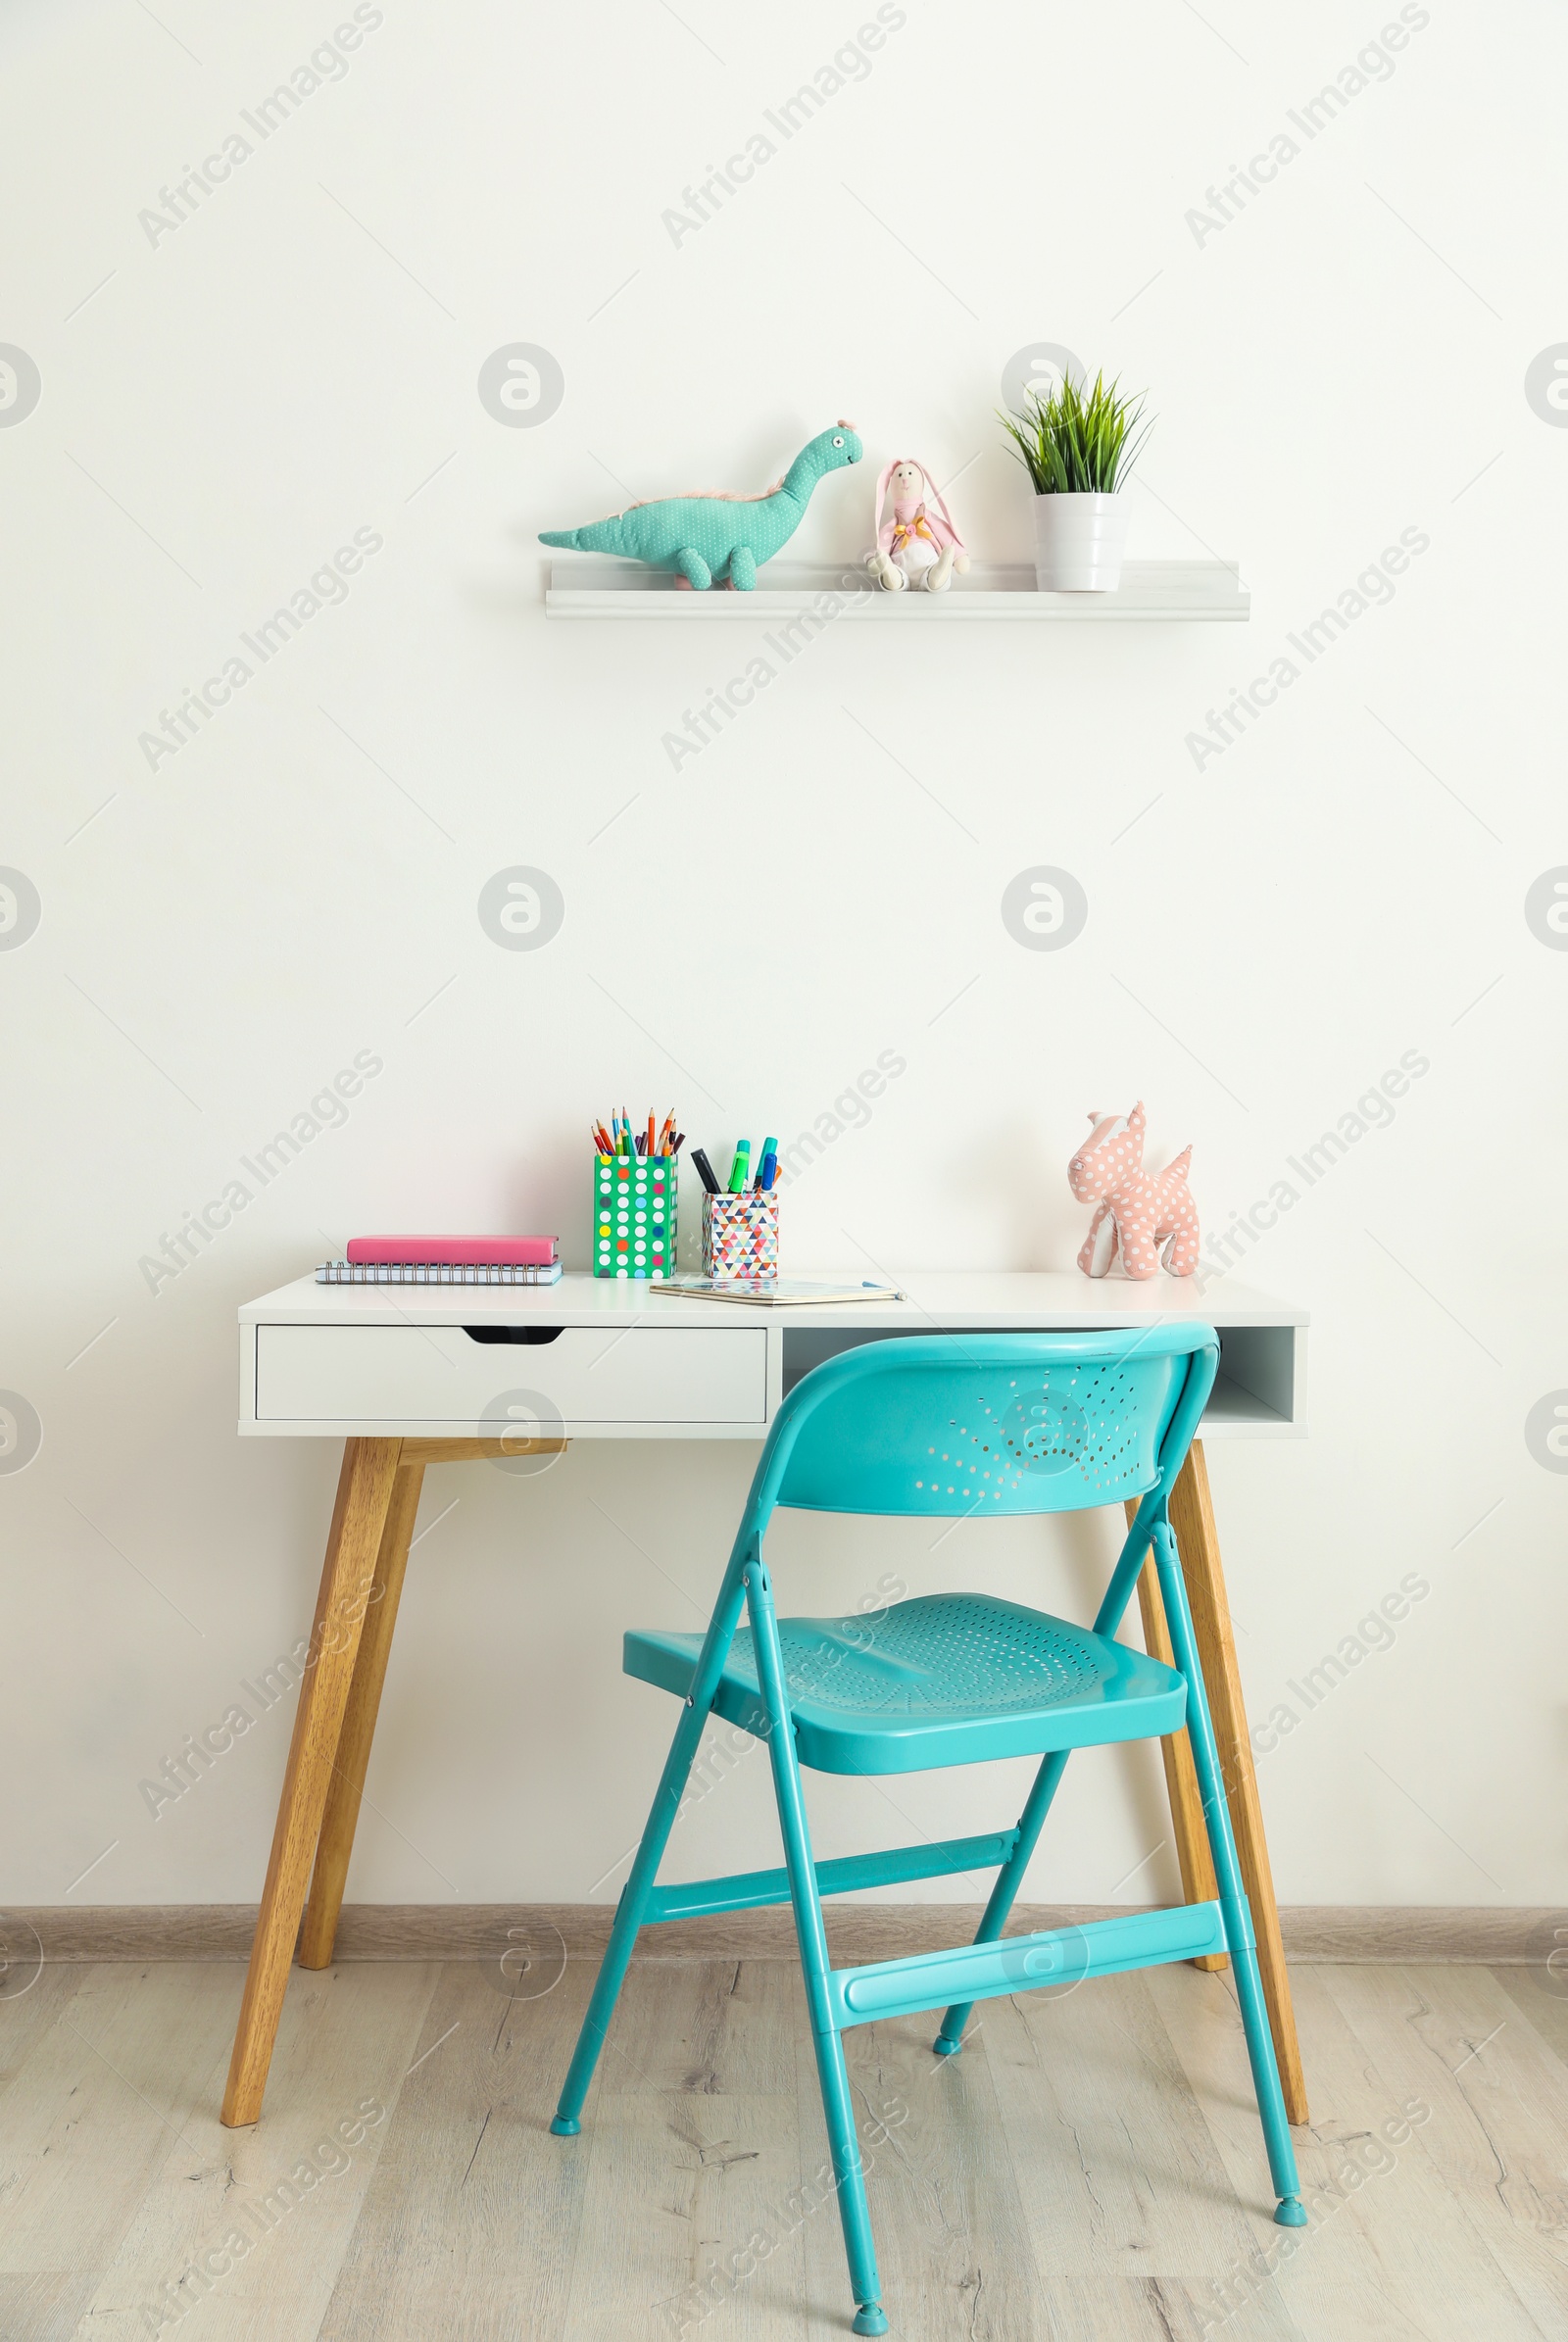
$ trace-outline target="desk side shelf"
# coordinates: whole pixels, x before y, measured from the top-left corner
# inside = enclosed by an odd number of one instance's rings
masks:
[[[1202,1439],[1305,1437],[1305,1328],[1285,1325],[1219,1328],[1220,1361],[1218,1377],[1199,1429]],[[809,1370],[867,1342],[892,1339],[906,1332],[918,1335],[927,1329],[826,1328],[785,1325],[781,1330],[781,1395],[787,1394]],[[1009,1327],[1014,1332],[1060,1330],[1047,1327],[1031,1328]]]

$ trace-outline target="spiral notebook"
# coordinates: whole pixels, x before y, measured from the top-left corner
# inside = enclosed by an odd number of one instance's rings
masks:
[[[509,1263],[361,1262],[342,1259],[320,1263],[315,1272],[318,1285],[344,1286],[498,1287],[542,1287],[556,1285],[564,1274],[560,1262],[535,1265]]]

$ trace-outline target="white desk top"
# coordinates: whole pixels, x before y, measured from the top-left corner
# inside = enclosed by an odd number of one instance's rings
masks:
[[[892,1278],[906,1300],[757,1309],[653,1293],[641,1282],[597,1279],[587,1272],[566,1272],[557,1286],[540,1288],[320,1286],[305,1276],[240,1308],[240,1324],[496,1324],[614,1328],[631,1324],[904,1327],[914,1333],[936,1326],[977,1330],[1084,1330],[1179,1317],[1225,1328],[1298,1328],[1309,1323],[1307,1311],[1224,1277],[1200,1294],[1193,1280],[1159,1275],[1144,1283],[1116,1277],[1094,1281],[1074,1272],[1028,1273],[921,1270]],[[803,1277],[828,1282],[858,1282],[862,1272],[802,1271]]]
[[[1190,1280],[1088,1280],[1077,1273],[915,1272],[898,1282],[906,1298],[801,1307],[743,1306],[660,1293],[646,1284],[568,1273],[554,1287],[321,1286],[305,1276],[240,1310],[240,1431],[251,1436],[484,1437],[494,1408],[527,1397],[568,1438],[761,1438],[794,1379],[855,1342],[897,1334],[1090,1331],[1179,1318],[1214,1324],[1220,1335],[1220,1369],[1203,1421],[1204,1436],[1299,1437],[1304,1430],[1306,1312],[1224,1279],[1200,1297]]]

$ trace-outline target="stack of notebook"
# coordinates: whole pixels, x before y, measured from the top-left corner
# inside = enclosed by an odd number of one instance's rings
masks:
[[[344,1259],[325,1262],[317,1267],[316,1281],[322,1285],[541,1286],[557,1284],[562,1276],[557,1236],[377,1236],[350,1240]]]

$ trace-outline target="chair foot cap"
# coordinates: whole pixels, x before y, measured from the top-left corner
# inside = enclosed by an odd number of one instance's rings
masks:
[[[870,2304],[859,2307],[853,2322],[853,2331],[859,2335],[885,2335],[889,2329],[886,2314],[879,2305]]]
[[[941,2034],[934,2039],[932,2046],[934,2054],[941,2056],[955,2056],[960,2053],[962,2046],[961,2040],[954,2041]]]
[[[1308,2217],[1304,2207],[1297,2196],[1281,2198],[1273,2218],[1278,2224],[1295,2227],[1306,2226]]]
[[[549,2127],[552,2134],[558,2136],[574,2136],[580,2133],[581,2124],[578,2118],[559,2115],[552,2120]]]

